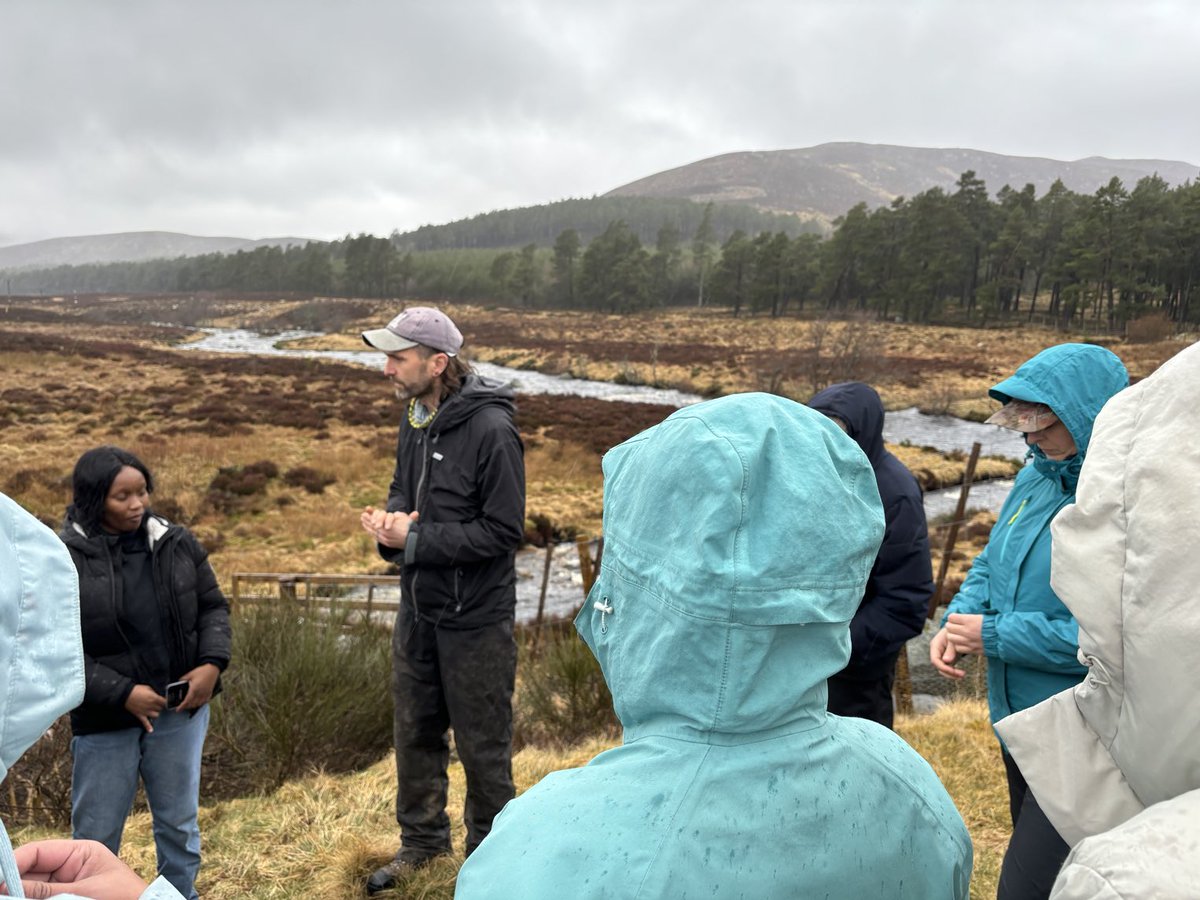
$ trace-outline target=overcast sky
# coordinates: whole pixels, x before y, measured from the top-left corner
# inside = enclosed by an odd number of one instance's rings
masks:
[[[1200,161],[1200,2],[1143,0],[756,0],[672,2],[609,0],[288,2],[131,0],[0,0],[0,246],[56,236],[162,229],[200,235],[333,237],[364,231],[381,235],[497,209],[599,194],[641,177],[725,152],[798,148],[836,140],[956,148],[1065,159],[1096,156]]]

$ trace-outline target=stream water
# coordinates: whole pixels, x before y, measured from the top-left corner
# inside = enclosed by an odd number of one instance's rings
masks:
[[[983,454],[1022,459],[1026,450],[1022,438],[1013,431],[951,417],[924,415],[914,408],[886,413],[883,437],[889,442],[932,447],[939,450],[969,452],[973,441],[981,442]],[[698,395],[672,390],[569,378],[475,362],[471,363],[481,374],[512,383],[517,393],[580,396],[606,400],[652,403],[679,408],[703,399]],[[282,345],[301,338],[319,336],[317,331],[289,331],[266,335],[246,330],[205,328],[203,339],[179,346],[182,350],[332,359],[376,369],[381,367],[380,354],[370,351],[293,349]],[[574,545],[563,544],[554,551],[546,587],[545,614],[549,616],[571,615],[582,601],[579,558]],[[543,579],[545,550],[528,549],[518,553],[518,621],[531,621],[535,618]],[[968,507],[997,510],[1013,484],[1011,479],[973,484],[970,490]],[[931,519],[954,512],[961,489],[956,486],[925,494],[926,515]]]

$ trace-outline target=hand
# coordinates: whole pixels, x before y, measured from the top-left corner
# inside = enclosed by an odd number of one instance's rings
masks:
[[[958,654],[983,653],[982,631],[983,615],[977,614],[950,614],[945,627],[949,640],[954,646]]]
[[[21,885],[27,897],[42,900],[61,894],[74,894],[100,900],[136,900],[146,889],[148,885],[101,843],[87,840],[46,840],[26,844],[13,852],[21,877]]]
[[[387,512],[366,506],[360,518],[363,528],[370,533],[379,544],[395,549],[404,549],[408,533],[412,524],[416,523],[420,513]]]
[[[125,700],[124,707],[139,720],[147,732],[153,732],[153,722],[166,706],[165,698],[157,694],[149,685],[137,684]]]
[[[954,679],[962,679],[965,675],[965,671],[952,666],[958,656],[958,652],[949,640],[947,629],[943,628],[934,635],[930,645],[930,661],[934,668],[943,676]]]
[[[201,707],[211,699],[220,671],[219,667],[210,663],[205,663],[182,675],[180,679],[189,683],[188,693],[183,701],[175,708],[177,712]]]

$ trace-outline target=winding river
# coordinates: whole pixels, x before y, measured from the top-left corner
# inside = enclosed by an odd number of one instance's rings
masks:
[[[1023,459],[1026,450],[1023,440],[1013,431],[947,416],[924,415],[914,408],[887,412],[883,435],[888,442],[933,447],[944,452],[957,450],[968,453],[974,441],[981,442],[983,454]],[[700,401],[701,396],[668,389],[569,378],[475,362],[471,365],[483,375],[510,382],[518,393],[581,396],[613,401],[639,402],[681,407]],[[285,346],[288,342],[321,335],[310,331],[288,331],[266,335],[247,330],[205,328],[202,339],[178,346],[180,350],[331,359],[376,369],[381,366],[379,353],[370,351],[296,349]],[[559,616],[572,613],[581,600],[578,556],[572,545],[557,548],[547,585],[546,615]],[[530,550],[518,553],[518,620],[529,621],[535,617],[542,580],[544,551]],[[1009,479],[974,484],[970,489],[969,507],[997,510],[1013,484]],[[956,486],[925,494],[926,514],[930,519],[954,512],[961,489]]]

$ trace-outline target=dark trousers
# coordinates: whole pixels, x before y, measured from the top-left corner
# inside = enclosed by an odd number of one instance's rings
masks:
[[[494,817],[515,794],[511,771],[512,704],[517,654],[512,620],[472,629],[454,630],[420,620],[406,604],[397,617],[393,638],[394,735],[397,765],[397,818],[401,831],[401,858],[415,863],[451,850],[450,821],[446,810],[448,786],[449,728],[453,728],[457,753],[464,767],[466,782],[465,816],[467,853],[472,852],[490,831]]]
[[[998,900],[1042,900],[1048,898],[1056,877],[1069,852],[1069,848],[1042,811],[1013,758],[1005,751],[1003,756],[1009,788],[1010,810],[1014,825],[1012,836],[1003,860],[997,894]]]
[[[891,729],[893,724],[894,707],[892,693],[898,652],[872,668],[870,676],[845,670],[828,679],[828,711],[836,715],[869,719]]]

